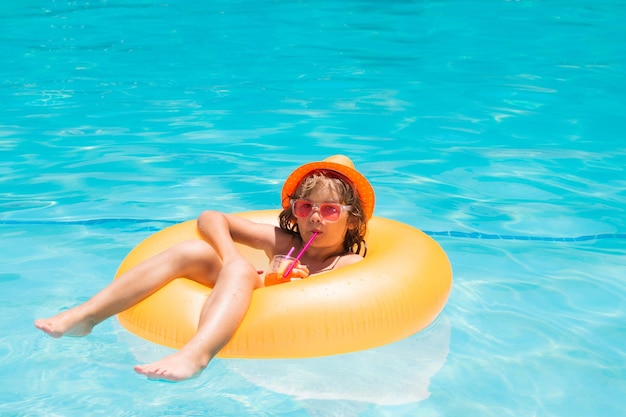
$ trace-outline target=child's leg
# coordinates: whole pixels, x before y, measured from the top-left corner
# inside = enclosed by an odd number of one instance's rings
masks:
[[[175,278],[183,276],[196,280],[206,285],[213,283],[222,267],[221,261],[213,249],[207,242],[200,240],[191,240],[179,244],[145,261],[131,269],[116,279],[85,303],[46,319],[39,319],[35,320],[35,326],[53,337],[70,336],[83,336],[89,334],[94,326],[104,320],[134,305],[165,285]]]
[[[245,260],[241,260],[224,265],[218,277],[212,292],[205,303],[201,312],[198,331],[190,341],[179,351],[154,363],[136,366],[135,371],[151,378],[163,379],[177,381],[194,376],[207,366],[209,362],[231,338],[243,319],[248,309],[251,299],[253,290],[261,286],[261,281],[255,268]]]

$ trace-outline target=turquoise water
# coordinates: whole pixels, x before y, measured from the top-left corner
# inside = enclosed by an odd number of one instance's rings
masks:
[[[626,388],[626,215],[626,149],[622,116],[626,111],[624,25],[626,6],[620,1],[370,1],[250,2],[53,1],[31,0],[0,4],[0,84],[0,213],[2,268],[0,272],[0,415],[116,416],[201,415],[230,416],[621,416]],[[428,232],[447,252],[454,270],[454,286],[447,306],[432,327],[399,343],[349,355],[302,360],[215,360],[199,378],[179,384],[148,381],[134,374],[131,366],[160,356],[169,351],[128,334],[114,319],[104,322],[89,338],[53,340],[33,329],[32,320],[80,303],[108,283],[125,254],[144,237],[170,224],[194,217],[207,207],[230,212],[278,207],[281,182],[296,165],[339,152],[349,154],[377,191],[376,215],[403,221]]]

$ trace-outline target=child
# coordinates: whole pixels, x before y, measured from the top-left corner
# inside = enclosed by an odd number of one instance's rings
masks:
[[[282,190],[282,211],[279,217],[279,227],[254,222],[237,216],[207,210],[198,217],[197,226],[203,239],[190,240],[176,245],[134,267],[116,279],[85,303],[46,319],[35,319],[35,327],[54,337],[88,335],[95,325],[141,301],[177,277],[185,277],[213,288],[202,309],[197,331],[190,341],[178,351],[154,363],[135,366],[135,371],[150,378],[177,381],[187,379],[201,372],[230,339],[242,321],[249,307],[253,291],[263,285],[256,268],[242,256],[234,243],[238,242],[264,251],[270,260],[275,254],[286,254],[293,246],[298,252],[313,234],[318,234],[291,273],[291,277],[303,278],[360,261],[366,249],[364,239],[367,221],[372,217],[375,200],[373,188],[364,176],[355,170],[351,160],[339,154],[318,162],[308,163],[296,169],[287,179]]]

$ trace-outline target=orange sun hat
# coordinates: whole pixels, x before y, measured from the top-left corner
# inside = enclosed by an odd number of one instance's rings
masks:
[[[287,209],[290,205],[290,196],[293,195],[299,184],[306,176],[315,171],[322,170],[328,170],[336,172],[340,174],[352,183],[358,194],[367,221],[373,216],[375,201],[375,195],[373,187],[365,177],[355,169],[353,162],[347,156],[341,155],[333,155],[319,162],[313,162],[305,164],[299,167],[290,174],[284,184],[282,190],[282,208]]]

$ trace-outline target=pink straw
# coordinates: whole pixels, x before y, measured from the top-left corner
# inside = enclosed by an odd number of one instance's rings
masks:
[[[295,259],[291,264],[285,271],[282,278],[286,278],[293,269],[298,261],[302,257],[304,253],[308,248],[314,239],[318,234],[318,232],[314,232],[312,236],[311,237],[298,254]]]

